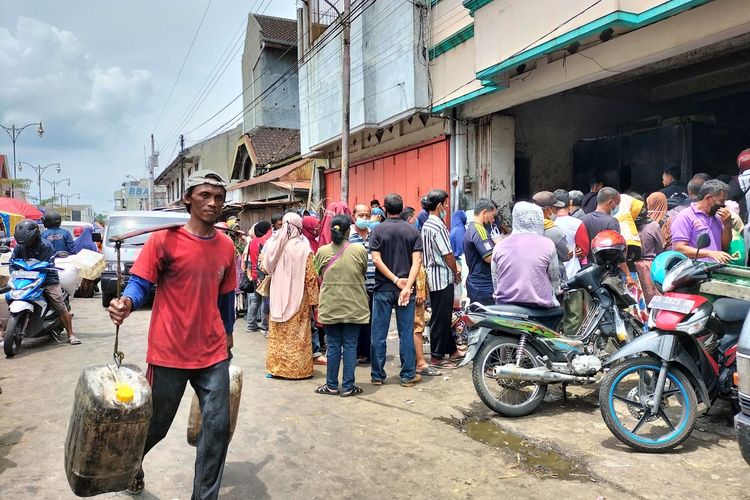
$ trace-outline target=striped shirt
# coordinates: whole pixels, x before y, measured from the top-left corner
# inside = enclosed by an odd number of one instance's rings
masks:
[[[421,234],[422,241],[424,266],[426,271],[428,286],[431,291],[437,291],[442,290],[449,286],[454,280],[454,276],[453,271],[449,268],[444,259],[445,255],[452,254],[452,249],[450,243],[450,235],[443,221],[435,215],[430,215],[422,227]]]
[[[365,287],[368,293],[373,293],[375,282],[375,276],[376,268],[374,264],[369,246],[369,239],[363,239],[356,231],[352,231],[349,238],[349,243],[357,243],[364,246],[368,253],[368,257],[367,268],[365,278]]]

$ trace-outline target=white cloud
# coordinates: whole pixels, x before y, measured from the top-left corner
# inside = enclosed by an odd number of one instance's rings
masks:
[[[0,72],[3,76],[3,84],[0,88],[0,122],[5,123],[24,123],[42,120],[45,126],[45,147],[64,148],[94,147],[103,142],[113,141],[135,125],[137,118],[147,113],[153,91],[152,76],[149,71],[139,69],[127,71],[119,67],[102,65],[89,55],[74,34],[33,18],[19,17],[14,32],[0,27]]]

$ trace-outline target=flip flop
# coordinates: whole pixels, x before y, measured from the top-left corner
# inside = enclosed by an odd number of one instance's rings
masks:
[[[68,343],[71,345],[79,345],[83,343],[77,338],[77,337],[73,335],[68,338]]]
[[[458,364],[454,361],[450,359],[442,358],[436,363],[431,361],[430,364],[431,367],[447,369],[450,370],[458,368]]]
[[[441,376],[443,373],[432,366],[429,366],[417,372],[423,376]]]

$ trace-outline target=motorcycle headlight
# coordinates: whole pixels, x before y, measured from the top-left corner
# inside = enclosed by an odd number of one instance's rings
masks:
[[[25,289],[23,288],[21,289],[15,289],[10,291],[9,293],[11,298],[15,300],[22,298],[25,293]]]
[[[692,335],[694,335],[700,332],[704,329],[712,311],[712,305],[709,303],[705,303],[698,308],[687,320],[676,325],[675,330],[683,332]]]

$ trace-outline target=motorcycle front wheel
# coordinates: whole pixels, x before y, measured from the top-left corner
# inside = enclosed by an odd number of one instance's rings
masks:
[[[532,413],[542,402],[546,393],[547,385],[523,381],[497,379],[494,374],[494,366],[516,365],[519,346],[519,339],[515,337],[490,335],[485,341],[475,359],[472,371],[473,384],[480,398],[490,409],[505,417],[520,417]],[[521,368],[532,368],[542,365],[538,358],[539,352],[527,342],[521,354]]]
[[[21,316],[16,314],[11,314],[8,320],[6,327],[3,348],[7,358],[15,356],[20,349],[22,340],[21,333]]]
[[[628,360],[615,366],[603,379],[599,394],[600,411],[609,430],[623,443],[639,451],[657,453],[674,448],[682,443],[688,438],[694,427],[697,413],[697,399],[691,383],[683,373],[674,367],[669,367],[658,412],[654,413],[650,404],[653,399],[661,366],[661,361],[651,357],[642,357]]]

